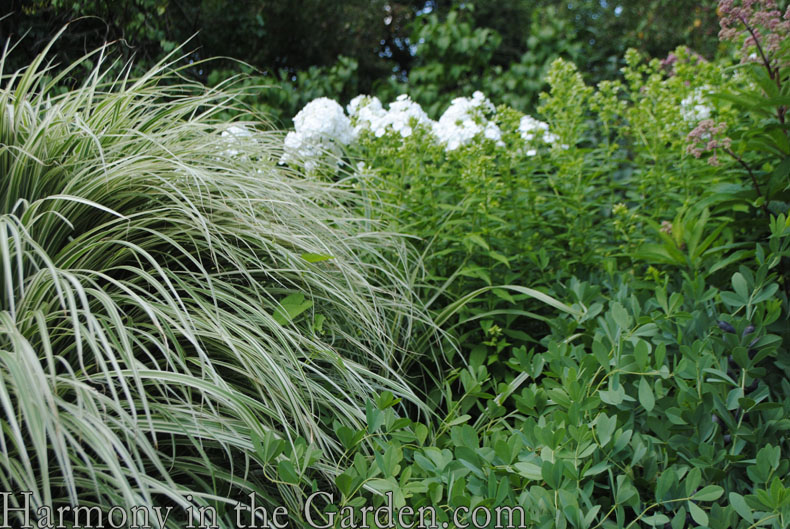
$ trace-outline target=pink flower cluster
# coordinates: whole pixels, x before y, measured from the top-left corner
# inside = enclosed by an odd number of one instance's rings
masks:
[[[668,72],[670,76],[674,74],[674,66],[677,61],[678,63],[678,58],[676,54],[672,52],[670,52],[665,59],[661,59],[660,64],[661,68]]]
[[[720,0],[718,8],[721,29],[718,36],[723,40],[739,41],[742,39],[742,62],[763,62],[770,68],[785,66],[778,56],[781,51],[782,44],[790,38],[790,6],[782,16],[775,0],[741,0],[739,7],[734,0]]]
[[[712,165],[719,165],[717,154],[718,149],[730,150],[732,140],[728,137],[722,137],[727,127],[724,122],[716,124],[713,120],[708,119],[702,121],[688,134],[687,139],[689,143],[686,151],[698,158],[700,158],[704,152],[713,152],[713,156],[707,161]]]
[[[701,63],[707,62],[705,58],[696,52],[686,46],[681,58],[675,52],[670,52],[665,59],[660,60],[660,67],[664,70],[667,75],[671,77],[675,75],[675,69],[677,64],[688,64],[697,65]]]

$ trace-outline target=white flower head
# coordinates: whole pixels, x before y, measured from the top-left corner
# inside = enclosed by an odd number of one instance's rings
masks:
[[[527,148],[525,152],[527,156],[535,156],[537,152],[536,146],[541,143],[554,146],[558,144],[560,138],[555,134],[550,132],[548,124],[529,115],[525,115],[520,119],[518,130],[520,135],[527,145]],[[567,149],[567,145],[561,145],[561,148]]]
[[[281,159],[282,163],[294,162],[302,164],[309,171],[315,169],[318,165],[319,160],[328,155],[339,158],[342,153],[342,146],[350,144],[355,138],[355,133],[350,121],[339,104],[333,100],[323,97],[314,100],[307,104],[294,118],[295,129],[286,136],[284,144],[285,151]]]
[[[376,137],[381,137],[389,133],[393,133],[405,138],[412,134],[415,126],[425,126],[431,129],[433,124],[419,104],[411,100],[408,95],[402,94],[393,102],[389,105],[389,109],[385,110],[377,98],[364,95],[355,97],[347,107],[357,134],[363,130],[371,130]]]
[[[502,135],[501,131],[497,125],[492,122],[488,122],[485,127],[483,133],[485,138],[495,141],[500,141]]]
[[[363,130],[372,130],[375,132],[381,128],[381,123],[386,113],[380,101],[377,97],[373,97],[366,95],[359,95],[352,99],[347,108],[351,121],[354,126],[354,130],[357,135]],[[384,134],[382,129],[381,134],[376,133],[379,137]]]
[[[342,107],[335,101],[325,97],[314,100],[307,104],[294,118],[295,131],[309,138],[324,141],[329,141],[347,145],[354,139],[354,135],[349,118],[345,114]]]
[[[499,145],[504,145],[501,140],[501,130],[491,119],[496,110],[493,104],[480,91],[476,91],[471,98],[460,97],[453,100],[434,128],[434,132],[440,142],[444,144],[447,151],[451,151],[470,143],[476,138],[481,136],[489,140],[495,141]]]
[[[711,108],[705,103],[707,102],[704,96],[703,88],[696,88],[693,92],[682,100],[680,106],[680,112],[684,121],[691,123],[695,123],[704,120],[709,119],[711,115]]]

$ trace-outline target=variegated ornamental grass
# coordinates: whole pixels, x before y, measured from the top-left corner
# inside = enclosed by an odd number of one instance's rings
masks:
[[[207,91],[167,72],[174,63],[162,63],[139,79],[109,73],[101,51],[90,58],[99,64],[82,87],[56,94],[61,77],[49,78],[44,55],[23,72],[4,72],[0,100],[0,491],[33,491],[33,504],[176,505],[220,503],[252,493],[298,512],[302,492],[281,479],[276,458],[265,464],[259,440],[279,438],[297,447],[289,458],[299,481],[333,477],[340,450],[331,432],[333,420],[357,429],[365,423],[365,400],[385,389],[420,404],[397,372],[410,336],[427,322],[410,292],[415,262],[397,237],[377,231],[377,226],[357,212],[374,207],[338,185],[309,180],[280,165],[282,137],[274,132],[224,136],[218,113],[234,103],[232,92]],[[319,457],[295,441],[300,437],[322,452]]]

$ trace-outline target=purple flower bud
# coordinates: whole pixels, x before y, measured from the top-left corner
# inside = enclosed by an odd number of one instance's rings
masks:
[[[730,333],[736,333],[736,329],[730,324],[724,321],[719,321],[718,323],[718,327],[725,332]]]

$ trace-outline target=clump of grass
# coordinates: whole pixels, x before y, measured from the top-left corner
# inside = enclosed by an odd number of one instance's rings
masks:
[[[33,492],[33,504],[178,505],[214,505],[255,492],[262,500],[300,510],[301,492],[277,475],[278,459],[265,463],[258,441],[270,434],[294,447],[295,471],[302,481],[332,477],[341,449],[331,433],[334,421],[358,429],[365,421],[365,400],[385,389],[420,405],[397,371],[412,333],[427,321],[412,298],[409,276],[414,262],[398,238],[381,232],[359,212],[372,206],[341,186],[312,181],[279,166],[281,134],[259,131],[248,137],[220,134],[228,127],[216,118],[233,100],[232,93],[205,90],[167,72],[173,63],[162,63],[139,79],[110,75],[99,52],[95,70],[80,88],[57,94],[42,55],[26,70],[4,75],[0,96],[0,490]],[[323,452],[312,458],[295,439],[301,437]]]

